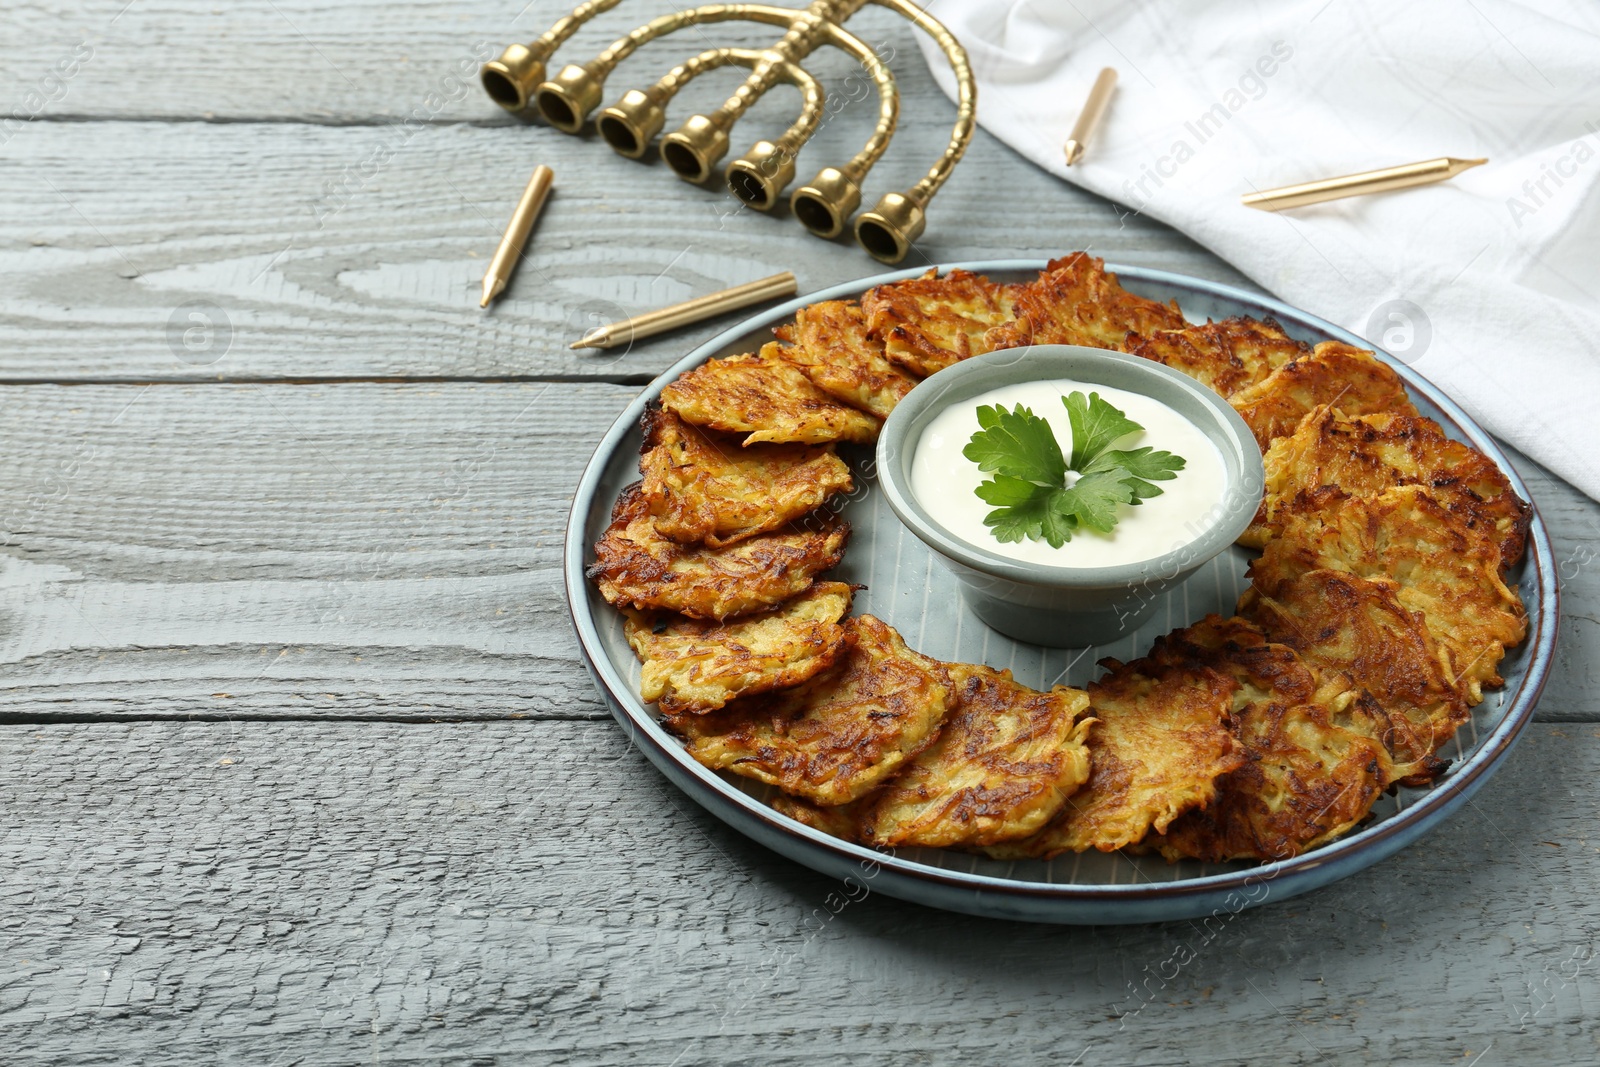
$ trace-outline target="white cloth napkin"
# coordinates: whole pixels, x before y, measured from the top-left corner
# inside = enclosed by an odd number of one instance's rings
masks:
[[[1107,210],[1142,212],[1184,230],[1276,296],[1381,344],[1441,387],[1492,432],[1600,499],[1600,202],[1600,4],[1543,2],[1539,10],[1508,0],[1322,0],[1264,3],[1227,0],[932,0],[928,8],[965,43],[979,81],[979,121],[985,128],[1043,168],[1120,203]],[[1271,214],[1241,206],[1239,196],[1250,191],[1443,156],[1491,160],[1445,183]],[[1097,72],[1108,65],[1120,73],[1112,105],[1079,165],[1065,167],[1062,148]],[[924,42],[926,58],[946,93],[955,86],[941,53]],[[1049,204],[1017,205],[1049,226]],[[1080,246],[1065,229],[1058,242],[1064,251]],[[1091,250],[1115,260],[1115,247]]]

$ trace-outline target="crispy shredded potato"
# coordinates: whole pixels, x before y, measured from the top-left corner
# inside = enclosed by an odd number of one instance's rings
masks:
[[[837,666],[794,689],[743,699],[707,714],[668,716],[662,722],[686,740],[689,753],[704,765],[759,780],[822,805],[842,805],[868,794],[933,741],[951,700],[951,686],[942,664],[908,649],[896,631],[871,615],[862,615],[846,624],[853,642]]]
[[[1208,862],[1287,859],[1341,835],[1364,819],[1394,773],[1383,739],[1389,723],[1379,708],[1340,676],[1324,681],[1288,646],[1269,642],[1259,629],[1243,619],[1212,616],[1157,640],[1149,658],[1174,667],[1197,663],[1237,681],[1232,711],[1246,762],[1218,779],[1216,800],[1205,808],[1188,811],[1148,842],[1170,860],[1188,857]]]
[[[1126,351],[1129,333],[1147,335],[1160,330],[1180,329],[1188,325],[1175,304],[1164,304],[1133,295],[1122,288],[1115,275],[1105,271],[1103,261],[1079,252],[1051,262],[1037,280],[1020,287],[1014,295],[1013,321],[993,328],[984,338],[989,349],[1001,349],[1037,344],[1071,344]]]
[[[826,806],[780,792],[771,799],[770,806],[781,814],[830,836],[852,842],[859,842],[859,819],[861,811],[872,803],[878,792],[871,792],[859,800],[840,805]]]
[[[1425,417],[1394,414],[1347,416],[1325,406],[1310,412],[1291,435],[1276,439],[1265,453],[1266,487],[1260,513],[1239,542],[1250,547],[1262,548],[1275,532],[1277,506],[1294,500],[1298,492],[1332,486],[1352,495],[1374,494],[1399,485],[1419,484],[1435,489],[1437,498],[1462,526],[1491,532],[1500,547],[1503,566],[1510,567],[1522,554],[1531,509],[1512,489],[1506,477],[1490,459],[1467,444],[1447,438],[1439,424]]]
[[[1407,484],[1378,494],[1353,496],[1329,487],[1303,494],[1277,510],[1280,531],[1250,568],[1253,581],[1268,592],[1311,570],[1329,569],[1394,581],[1399,603],[1421,616],[1428,631],[1446,651],[1449,677],[1463,688],[1471,705],[1482,701],[1482,686],[1504,684],[1496,669],[1508,649],[1526,636],[1527,621],[1521,599],[1502,579],[1500,547],[1488,532],[1460,524],[1428,487]]]
[[[1048,692],[1035,691],[1013,681],[1009,672],[976,665],[946,664],[957,697],[936,741],[879,791],[878,799],[861,817],[859,838],[873,844],[939,847],[986,845],[1028,836],[1054,816],[1089,776],[1090,756],[1084,739],[1094,719],[1080,719],[1089,706],[1086,692],[1059,686]]]
[[[1261,448],[1266,451],[1274,439],[1293,433],[1306,415],[1324,405],[1346,415],[1395,413],[1418,418],[1418,412],[1409,399],[1398,373],[1371,353],[1336,341],[1319,343],[1311,354],[1282,366],[1259,383],[1228,398],[1252,430]]]
[[[689,423],[729,433],[746,434],[744,445],[766,442],[816,444],[841,441],[869,444],[875,442],[881,423],[876,417],[842,404],[815,386],[802,370],[783,357],[783,346],[776,343],[765,345],[760,352],[712,360],[689,371],[661,391],[661,404]]]
[[[1312,570],[1263,588],[1266,575],[1240,598],[1240,614],[1256,622],[1271,640],[1292,646],[1317,671],[1344,675],[1350,685],[1368,691],[1388,718],[1389,728],[1383,739],[1393,759],[1399,780],[1406,785],[1425,785],[1449,765],[1434,755],[1470,716],[1465,696],[1447,674],[1445,657],[1418,614],[1408,611],[1398,600],[1396,583],[1386,579],[1366,578],[1335,570]]]
[[[823,505],[834,493],[850,491],[853,485],[850,469],[829,446],[759,444],[741,448],[736,441],[686,423],[658,405],[650,405],[642,418],[641,489],[657,531],[680,544],[702,542],[713,548],[724,547],[779,528]]]
[[[940,278],[933,269],[921,277],[876,287],[862,297],[861,306],[871,333],[882,341],[888,359],[920,377],[927,377],[961,360],[989,351],[985,336],[990,329],[1011,320],[1013,299],[1020,286],[997,284],[980,275],[957,269]]]
[[[1128,352],[1163,364],[1199,380],[1226,399],[1261,382],[1278,369],[1309,354],[1310,347],[1288,336],[1274,320],[1230,319],[1161,330],[1128,340]]]
[[[816,582],[808,591],[770,611],[717,623],[674,615],[625,609],[624,636],[642,661],[641,698],[658,704],[663,714],[701,713],[722,707],[732,699],[800,684],[832,666],[847,647],[846,628],[840,623],[851,605],[852,587],[842,582]]]
[[[881,418],[886,418],[896,405],[917,383],[917,378],[896,366],[886,357],[883,343],[868,335],[865,317],[860,307],[852,301],[826,301],[797,311],[795,324],[777,327],[775,335],[792,346],[784,350],[784,357],[799,367],[821,391],[847,404]]]
[[[637,482],[623,491],[614,507],[611,524],[594,547],[596,562],[587,569],[587,576],[596,582],[604,598],[614,606],[675,611],[700,619],[722,619],[769,608],[810,588],[815,574],[835,566],[842,557],[850,526],[826,511],[817,513],[807,529],[794,525],[719,549],[683,545],[661,537],[650,517],[648,505]]]
[[[984,851],[998,859],[1048,858],[1066,851],[1113,851],[1142,840],[1149,831],[1162,832],[1183,812],[1209,804],[1215,796],[1218,778],[1240,766],[1245,757],[1228,726],[1237,681],[1199,664],[1175,666],[1140,660],[1124,665],[1108,661],[1112,672],[1089,686],[1091,713],[1098,720],[1087,735],[1093,770],[1087,783],[1068,798],[1061,812],[1036,833],[1020,840],[988,846]]]

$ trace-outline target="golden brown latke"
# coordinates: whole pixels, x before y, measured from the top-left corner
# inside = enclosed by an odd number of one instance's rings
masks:
[[[1227,399],[1263,381],[1277,369],[1310,353],[1310,347],[1288,336],[1275,321],[1234,318],[1156,331],[1146,336],[1128,338],[1128,351],[1190,375]]]
[[[1143,659],[1124,665],[1106,661],[1112,671],[1089,687],[1091,713],[1098,719],[1087,737],[1093,766],[1088,782],[1070,797],[1060,813],[1031,837],[986,847],[985,852],[998,859],[1048,858],[1066,851],[1112,851],[1141,840],[1151,829],[1159,833],[1184,812],[1212,802],[1218,778],[1241,765],[1245,756],[1229,728],[1229,713],[1238,684],[1231,678],[1198,664],[1175,667]]]
[[[936,740],[879,791],[877,800],[861,815],[859,837],[865,842],[898,846],[952,847],[994,844],[1028,836],[1052,818],[1090,775],[1090,755],[1084,739],[1095,719],[1078,720],[1090,704],[1086,692],[1061,686],[1043,693],[1015,683],[1010,673],[976,665],[945,664],[957,696]]]
[[[1271,640],[1292,646],[1317,671],[1345,675],[1351,685],[1367,690],[1386,715],[1390,726],[1383,740],[1391,754],[1397,778],[1405,785],[1424,785],[1449,765],[1433,755],[1470,716],[1465,696],[1446,673],[1443,653],[1418,615],[1406,609],[1397,599],[1398,587],[1387,579],[1369,579],[1326,568],[1298,574],[1270,587],[1253,586],[1240,600],[1240,614],[1258,624]]]
[[[689,753],[705,766],[750,777],[826,806],[844,804],[866,795],[932,742],[951,700],[951,686],[942,664],[908,649],[896,631],[871,615],[862,615],[846,623],[853,643],[838,665],[798,687],[739,700],[707,714],[667,716],[662,723],[685,739]]]
[[[794,525],[719,549],[683,545],[666,539],[656,529],[638,482],[624,489],[613,508],[611,523],[594,547],[596,561],[585,572],[613,606],[677,611],[700,619],[722,619],[771,607],[809,588],[815,574],[835,566],[842,557],[850,527],[828,511],[820,512],[802,528]]]
[[[1236,679],[1232,716],[1247,760],[1218,780],[1215,802],[1183,814],[1161,835],[1146,841],[1170,860],[1188,857],[1212,863],[1236,859],[1272,860],[1291,857],[1339,836],[1362,820],[1392,778],[1392,765],[1382,741],[1388,722],[1374,703],[1339,677],[1325,683],[1289,646],[1269,642],[1258,628],[1243,619],[1212,616],[1156,640],[1149,659],[1176,667],[1196,663]]]
[[[873,802],[878,793],[872,792],[856,801],[840,805],[825,806],[783,793],[776,794],[770,801],[770,806],[779,813],[830,836],[846,841],[859,843],[858,828],[860,812]]]
[[[1016,289],[1012,311],[1015,320],[991,329],[984,340],[990,350],[1037,344],[1075,344],[1126,351],[1129,333],[1147,335],[1159,330],[1181,329],[1188,324],[1175,304],[1164,304],[1133,295],[1121,287],[1115,275],[1105,271],[1103,261],[1080,252],[1050,262],[1039,278]]]
[[[1259,383],[1228,398],[1251,428],[1261,448],[1265,451],[1275,438],[1293,433],[1306,415],[1323,404],[1346,415],[1390,413],[1419,417],[1398,374],[1370,352],[1337,342],[1322,342],[1309,355],[1286,364]]]
[[[759,444],[741,448],[737,441],[682,421],[677,415],[652,403],[642,416],[641,489],[656,529],[668,539],[682,543],[702,542],[713,548],[724,547],[779,528],[821,506],[835,492],[849,492],[853,484],[849,467],[836,455],[832,445]]]
[[[818,444],[841,440],[867,444],[875,441],[881,423],[874,417],[838,402],[815,386],[801,369],[783,358],[781,345],[771,342],[757,354],[747,354],[712,360],[687,372],[661,391],[661,404],[690,423],[725,432],[746,434],[744,445],[766,442]]]
[[[1187,857],[1211,863],[1232,860],[1272,861],[1290,858],[1337,839],[1364,820],[1382,791],[1377,784],[1389,757],[1383,746],[1362,731],[1341,726],[1339,712],[1326,704],[1285,705],[1265,703],[1252,706],[1239,716],[1238,736],[1248,755],[1247,764],[1220,780],[1217,799],[1208,809],[1188,811],[1151,842],[1170,862]],[[1348,710],[1360,712],[1373,702],[1353,693]]]
[[[963,359],[989,351],[984,335],[993,327],[1011,321],[1013,300],[1020,286],[995,283],[983,276],[957,269],[940,278],[932,269],[921,277],[876,287],[862,296],[861,305],[870,332],[882,341],[888,359],[924,378]]]
[[[1489,533],[1460,524],[1428,487],[1408,484],[1376,494],[1351,495],[1330,487],[1303,494],[1276,509],[1279,531],[1249,570],[1254,583],[1268,591],[1309,570],[1334,569],[1363,577],[1393,579],[1400,604],[1421,615],[1426,628],[1447,653],[1450,678],[1461,687],[1472,705],[1482,701],[1482,686],[1504,684],[1496,669],[1507,648],[1518,644],[1526,635],[1526,615],[1519,596],[1502,581],[1500,547]]]
[[[1523,551],[1530,508],[1512,489],[1506,477],[1490,459],[1467,444],[1449,439],[1437,423],[1425,417],[1394,414],[1347,416],[1324,405],[1307,415],[1293,434],[1276,439],[1265,454],[1266,487],[1261,511],[1239,543],[1259,549],[1271,538],[1276,526],[1275,509],[1302,491],[1331,485],[1353,495],[1373,494],[1398,485],[1419,484],[1435,489],[1437,498],[1465,527],[1489,531],[1498,541],[1504,567],[1515,563]]]
[[[647,613],[625,608],[624,636],[642,662],[640,695],[644,700],[657,703],[665,715],[715,711],[735,698],[798,685],[832,666],[847,647],[846,630],[841,623],[851,604],[852,586],[841,582],[815,582],[808,591],[770,611],[718,623],[662,613]]]
[[[917,383],[917,378],[891,363],[885,354],[883,343],[868,335],[864,313],[854,301],[828,301],[808,306],[797,312],[795,323],[778,327],[773,333],[792,346],[783,350],[783,357],[800,368],[821,391],[847,404],[883,419]]]

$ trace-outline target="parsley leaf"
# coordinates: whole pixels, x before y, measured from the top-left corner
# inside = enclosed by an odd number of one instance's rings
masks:
[[[1184,459],[1166,451],[1157,452],[1148,446],[1133,450],[1103,452],[1081,472],[1085,475],[1120,468],[1124,473],[1124,481],[1132,490],[1134,498],[1128,502],[1137,506],[1145,498],[1161,495],[1163,490],[1151,482],[1170,480],[1187,465]]]
[[[1001,507],[1016,507],[1028,504],[1037,497],[1042,498],[1054,490],[1050,487],[1042,486],[1020,479],[1004,475],[998,475],[980,484],[975,492],[977,496],[985,502]]]
[[[1010,413],[1002,406],[981,406],[976,410],[980,428],[963,450],[963,455],[986,473],[997,473],[1036,484],[1054,486],[1062,484],[1067,467],[1059,445],[1047,422],[1020,404]]]
[[[1083,528],[1110,533],[1118,522],[1118,505],[1135,505],[1164,491],[1153,482],[1171,480],[1187,463],[1181,456],[1147,447],[1114,451],[1111,444],[1144,428],[1095,393],[1076,391],[1062,398],[1072,427],[1074,447],[1068,461],[1047,422],[1019,403],[1009,412],[1002,406],[981,406],[976,410],[980,427],[962,453],[992,477],[980,484],[975,495],[995,507],[983,521],[1001,543],[1042,540],[1059,549]],[[1069,470],[1079,476],[1067,485]]]
[[[1063,489],[1055,504],[1058,509],[1073,516],[1077,523],[1102,532],[1111,532],[1118,520],[1116,509],[1118,504],[1134,502],[1134,490],[1125,482],[1126,472],[1120,468],[1082,475],[1070,489]]]
[[[1057,506],[1057,502],[1066,490],[1038,485],[1001,475],[982,484],[977,491],[980,497],[989,503],[1000,505],[983,520],[1001,543],[1018,542],[1026,539],[1047,541],[1053,548],[1059,548],[1072,538],[1077,519]]]
[[[1080,391],[1075,391],[1062,399],[1069,416],[1073,444],[1072,455],[1068,465],[1072,470],[1085,471],[1088,465],[1118,439],[1144,428],[1095,393],[1090,393],[1087,397]]]

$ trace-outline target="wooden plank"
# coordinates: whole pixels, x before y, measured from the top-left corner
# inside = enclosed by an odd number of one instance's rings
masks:
[[[0,629],[0,715],[14,717],[284,716],[426,717],[603,716],[604,712],[580,667],[562,592],[560,552],[570,497],[596,442],[636,391],[626,386],[565,383],[348,383],[307,385],[12,386],[0,389],[0,483],[4,622]],[[1565,637],[1540,713],[1546,719],[1595,719],[1600,640],[1591,610],[1600,594],[1600,507],[1522,460],[1553,530],[1566,581]]]
[[[424,127],[44,121],[29,124],[4,147],[10,165],[0,169],[0,197],[13,207],[0,222],[0,284],[10,296],[0,310],[1,382],[391,378],[585,378],[644,381],[737,320],[738,315],[606,353],[569,351],[568,344],[596,325],[784,270],[795,271],[803,293],[885,270],[853,245],[811,238],[793,219],[737,209],[729,193],[690,188],[663,169],[620,159],[592,138],[572,139],[545,128]],[[907,266],[939,261],[1049,256],[1086,246],[1119,259],[1240,283],[1237,273],[1164,225],[1119,215],[1108,203],[1058,182],[980,132],[967,161],[930,208],[930,227]],[[558,186],[508,293],[487,313],[477,308],[482,272],[534,159],[554,166]],[[952,115],[942,98],[908,111],[893,151],[868,182],[868,198],[909,185],[942,148]],[[802,175],[849,156],[866,133],[862,104],[852,104],[800,158]],[[741,138],[775,134],[786,121],[756,116]]]
[[[0,419],[9,456],[0,484],[7,547],[0,576],[6,622],[0,634],[0,657],[8,666],[0,712],[7,715],[418,715],[426,717],[605,714],[580,668],[562,591],[559,556],[570,496],[599,436],[635,392],[627,386],[548,384],[488,385],[13,387],[0,390]]]
[[[221,7],[167,0],[163,3],[93,0],[68,13],[42,6],[20,6],[0,28],[0,44],[16,83],[7,109],[42,118],[178,118],[219,122],[269,119],[321,123],[392,121],[468,121],[509,125],[514,121],[490,101],[477,82],[477,67],[511,43],[531,40],[576,6],[576,0],[464,0],[460,2],[365,0],[333,5],[300,0],[244,0]],[[644,87],[671,66],[706,48],[724,45],[759,48],[778,40],[783,30],[735,22],[690,29],[641,50],[614,75],[606,102],[632,87]],[[591,21],[556,57],[555,65],[589,60],[607,44],[655,16],[690,6],[675,0],[631,0]],[[896,73],[912,89],[922,62],[902,19],[871,7],[849,20],[852,29],[874,44],[888,43],[895,49]],[[826,50],[807,62],[818,71],[841,70],[848,62]],[[729,73],[715,80],[724,98],[736,82]]]
[[[1401,855],[1318,893],[1203,923],[1075,929],[981,921],[910,906],[877,893],[846,903],[839,885],[754,846],[684,800],[606,723],[455,724],[105,724],[0,728],[10,810],[0,846],[8,1063],[277,1063],[806,1064],[949,1060],[1152,1064],[1591,1063],[1600,1052],[1594,1028],[1597,798],[1583,784],[1600,775],[1600,729],[1536,726],[1498,778],[1455,818]]]

